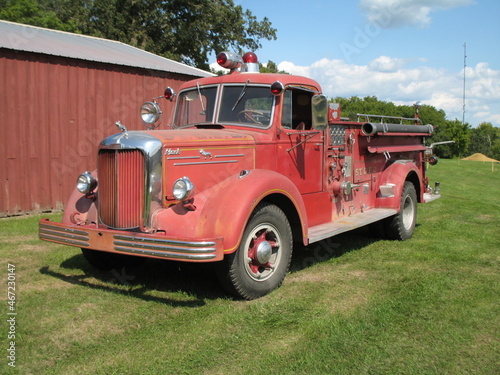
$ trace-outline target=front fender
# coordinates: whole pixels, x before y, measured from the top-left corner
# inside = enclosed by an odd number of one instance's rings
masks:
[[[296,211],[301,223],[303,236],[307,234],[307,217],[304,203],[296,186],[286,177],[276,172],[267,170],[252,170],[242,178],[239,174],[231,176],[208,189],[195,195],[193,204],[196,208],[194,212],[185,209],[179,204],[163,211],[158,214],[156,220],[158,228],[165,231],[169,236],[175,235],[184,238],[223,238],[224,250],[227,254],[233,252],[238,248],[244,230],[250,216],[257,205],[271,195],[281,195],[291,203]]]
[[[72,191],[65,205],[61,223],[84,225],[90,223],[97,223],[98,219],[96,200],[96,195],[95,193],[90,196],[86,196],[78,191],[75,186]],[[91,174],[95,177],[97,171],[93,171]],[[96,188],[95,192],[97,192]]]
[[[377,207],[386,208],[390,208],[400,210],[400,199],[405,181],[409,180],[414,183],[417,192],[421,191],[420,187],[422,183],[419,169],[413,162],[405,161],[396,161],[389,166],[382,174],[380,180],[380,185],[394,184],[394,194],[390,197],[385,197],[377,196]]]

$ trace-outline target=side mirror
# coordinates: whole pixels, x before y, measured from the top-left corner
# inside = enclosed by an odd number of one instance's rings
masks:
[[[312,107],[312,125],[315,130],[323,130],[327,128],[328,122],[328,108],[327,99],[325,95],[319,94],[321,95],[316,95],[312,97],[311,103]]]

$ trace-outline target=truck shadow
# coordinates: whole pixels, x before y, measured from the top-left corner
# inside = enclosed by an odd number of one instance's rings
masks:
[[[298,272],[314,265],[331,259],[340,257],[345,254],[353,251],[358,250],[382,239],[378,233],[374,233],[371,227],[367,226],[332,237],[323,240],[308,246],[299,245],[295,244],[294,252],[290,268],[290,272]]]
[[[139,299],[161,303],[175,307],[200,307],[205,305],[207,300],[224,299],[231,298],[220,285],[215,274],[214,263],[188,263],[162,260],[148,259],[142,264],[135,267],[127,267],[105,271],[98,270],[89,265],[81,253],[61,262],[59,271],[54,270],[47,266],[41,268],[40,273],[54,277],[68,283],[98,290],[121,294]],[[296,246],[290,266],[290,273],[299,272],[321,262],[340,257],[345,254],[360,249],[380,240],[380,237],[367,227],[348,232],[319,242],[308,246]],[[77,274],[70,272],[65,273],[64,270],[76,270]]]
[[[82,254],[78,254],[62,262],[58,271],[54,270],[47,266],[41,268],[40,273],[54,277],[68,283],[88,288],[120,294],[144,300],[165,304],[174,307],[200,307],[206,304],[205,300],[229,297],[220,287],[210,264],[197,264],[174,262],[162,260],[147,259],[144,263],[136,267],[126,267],[104,271],[97,270],[88,264]],[[81,271],[76,274],[72,272],[65,273],[64,270],[74,270]]]

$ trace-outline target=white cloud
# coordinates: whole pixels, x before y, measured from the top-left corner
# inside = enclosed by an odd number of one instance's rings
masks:
[[[419,100],[424,103],[445,111],[449,119],[462,119],[463,103],[463,71],[457,72],[450,72],[444,69],[438,69],[426,67],[412,68],[405,68],[406,60],[385,56],[380,56],[366,65],[357,65],[348,63],[343,60],[330,60],[325,58],[317,61],[309,66],[298,66],[290,62],[279,63],[278,68],[287,72],[312,78],[319,82],[324,92],[328,97],[375,96],[381,100],[410,105]],[[473,67],[468,67],[466,71],[466,113],[465,120],[473,126],[477,126],[480,122],[485,121],[491,122],[495,126],[500,126],[500,70],[492,70],[487,63],[479,63]]]
[[[404,26],[414,26],[427,27],[431,22],[431,13],[440,10],[445,10],[468,5],[473,4],[474,0],[359,0],[359,9],[365,14],[369,23],[374,24],[382,28],[398,28]]]
[[[372,70],[382,72],[393,72],[404,67],[408,61],[405,59],[397,58],[393,58],[386,56],[381,56],[369,63],[369,68]]]

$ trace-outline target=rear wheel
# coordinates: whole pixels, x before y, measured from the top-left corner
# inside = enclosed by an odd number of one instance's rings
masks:
[[[416,225],[417,209],[417,197],[415,188],[412,182],[405,182],[401,196],[400,211],[396,215],[389,219],[387,227],[387,238],[395,240],[406,240],[412,237]]]
[[[94,250],[85,248],[81,248],[83,254],[88,263],[97,269],[105,271],[115,269],[121,269],[125,267],[136,267],[142,264],[146,258],[113,253]]]
[[[269,204],[260,204],[253,213],[244,232],[241,243],[237,251],[229,255],[217,265],[217,275],[222,285],[229,291],[239,297],[249,300],[260,297],[279,287],[283,281],[290,264],[292,252],[292,233],[290,225],[285,215],[277,206]]]

